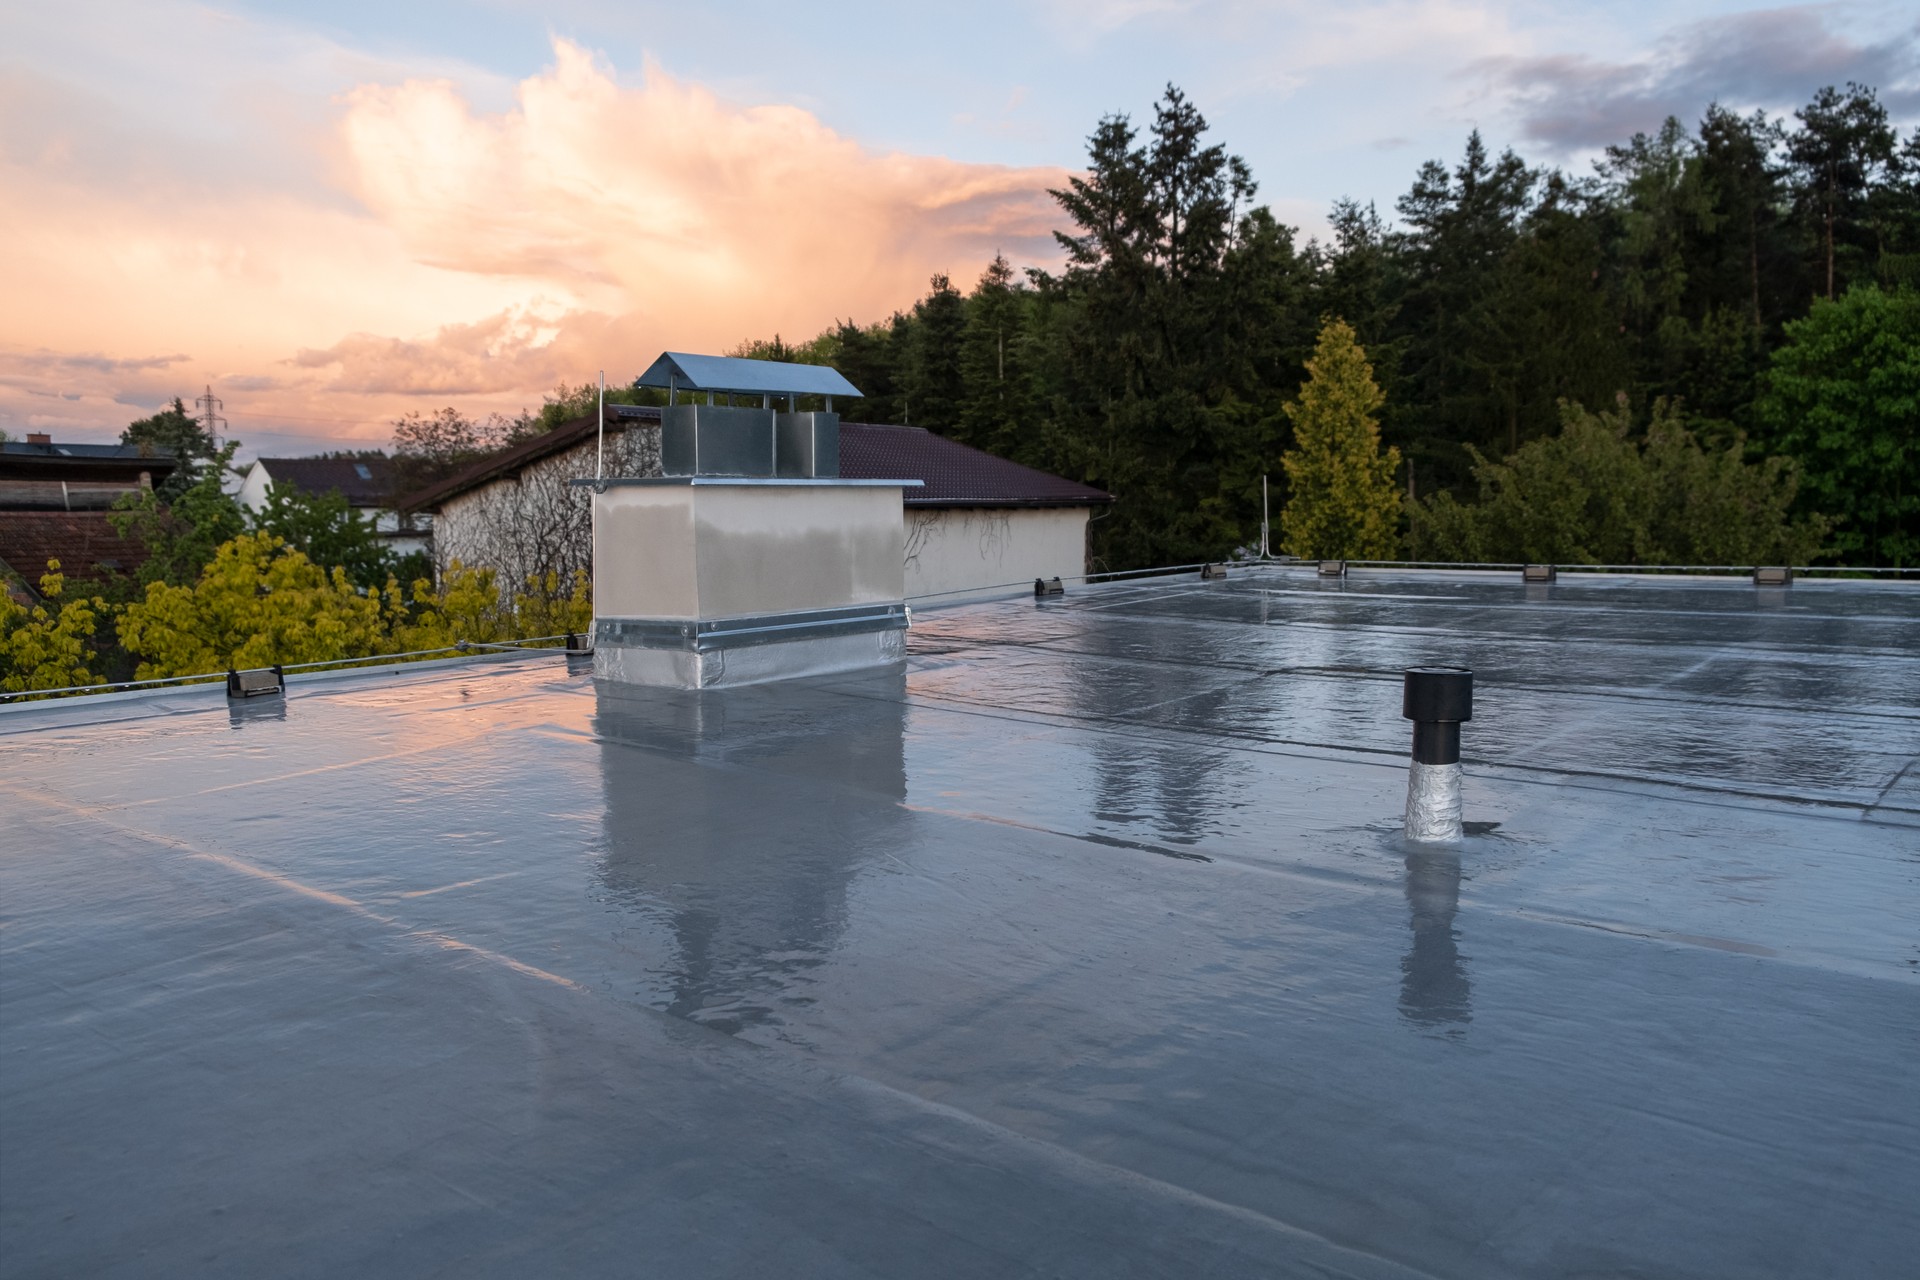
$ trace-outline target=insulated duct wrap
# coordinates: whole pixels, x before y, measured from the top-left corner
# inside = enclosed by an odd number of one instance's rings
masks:
[[[1412,840],[1425,843],[1454,842],[1462,836],[1461,767],[1458,763],[1442,764],[1425,764],[1416,760],[1410,763],[1405,818],[1405,835]]]

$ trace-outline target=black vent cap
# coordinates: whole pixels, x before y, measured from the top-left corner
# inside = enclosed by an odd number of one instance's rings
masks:
[[[1404,674],[1403,717],[1418,723],[1456,723],[1472,720],[1473,673],[1468,669],[1452,667],[1417,667],[1406,669]]]

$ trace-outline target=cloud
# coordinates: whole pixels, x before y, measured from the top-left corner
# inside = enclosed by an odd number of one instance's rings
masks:
[[[961,163],[938,157],[875,153],[791,106],[737,107],[649,65],[639,87],[624,87],[583,48],[556,40],[554,68],[521,84],[514,110],[489,117],[473,113],[454,86],[441,81],[365,87],[353,92],[341,130],[357,196],[423,260],[451,271],[562,282],[578,301],[611,310],[623,301],[690,328],[709,342],[746,328],[818,324],[833,315],[895,304],[919,291],[931,270],[969,265],[1002,246],[1017,252],[1049,251],[1052,208],[1044,189],[1064,183],[1065,172]]]
[[[125,424],[126,411],[214,385],[239,436],[259,426],[380,438],[398,413],[440,396],[478,413],[534,405],[556,382],[631,376],[662,348],[719,349],[752,335],[809,335],[839,318],[877,319],[921,293],[936,270],[969,279],[997,250],[1026,263],[1052,260],[1053,205],[1045,190],[1065,183],[1063,169],[1013,168],[874,149],[788,104],[739,105],[650,65],[630,84],[582,46],[555,40],[552,64],[497,100],[439,66],[418,77],[385,74],[317,89],[330,65],[366,73],[365,62],[291,55],[302,92],[325,103],[321,128],[306,98],[277,112],[182,121],[111,96],[111,84],[43,77],[14,97],[0,140],[0,282],[25,305],[0,308],[0,425],[48,427],[77,438],[105,438]],[[243,159],[282,142],[273,165],[235,164],[209,186],[195,172],[223,131],[244,133],[230,154]],[[149,161],[119,176],[97,157],[135,151]]]
[[[38,351],[0,351],[0,376],[33,376],[56,375],[80,371],[100,373],[118,373],[166,368],[190,359],[184,354],[123,358],[92,354],[62,353],[42,350]]]
[[[1636,132],[1653,131],[1669,114],[1691,122],[1714,100],[1734,107],[1785,110],[1804,104],[1819,87],[1851,80],[1878,87],[1882,101],[1897,113],[1920,107],[1920,28],[1909,27],[1881,40],[1855,40],[1832,29],[1826,8],[1792,7],[1718,17],[1683,27],[1640,59],[1612,62],[1574,53],[1480,59],[1467,72],[1513,102],[1524,136],[1562,154],[1622,142]]]
[[[448,324],[424,339],[403,339],[368,333],[353,333],[324,349],[303,349],[286,362],[298,369],[324,372],[326,391],[361,394],[421,396],[469,396],[545,387],[561,374],[552,341],[558,331],[553,324],[515,309],[471,323]],[[559,322],[563,327],[582,317],[570,315]]]

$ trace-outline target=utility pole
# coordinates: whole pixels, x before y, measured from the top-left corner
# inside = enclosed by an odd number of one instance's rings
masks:
[[[228,425],[227,420],[218,411],[224,408],[223,401],[213,395],[209,384],[202,397],[196,398],[196,406],[201,412],[196,416],[208,436],[211,447],[217,448],[219,444],[219,431]]]

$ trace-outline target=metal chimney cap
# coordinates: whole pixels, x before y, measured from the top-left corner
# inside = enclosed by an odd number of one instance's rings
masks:
[[[718,392],[757,395],[807,395],[860,397],[862,393],[836,370],[826,366],[671,352],[662,353],[634,382],[635,387],[676,388],[683,391]]]

